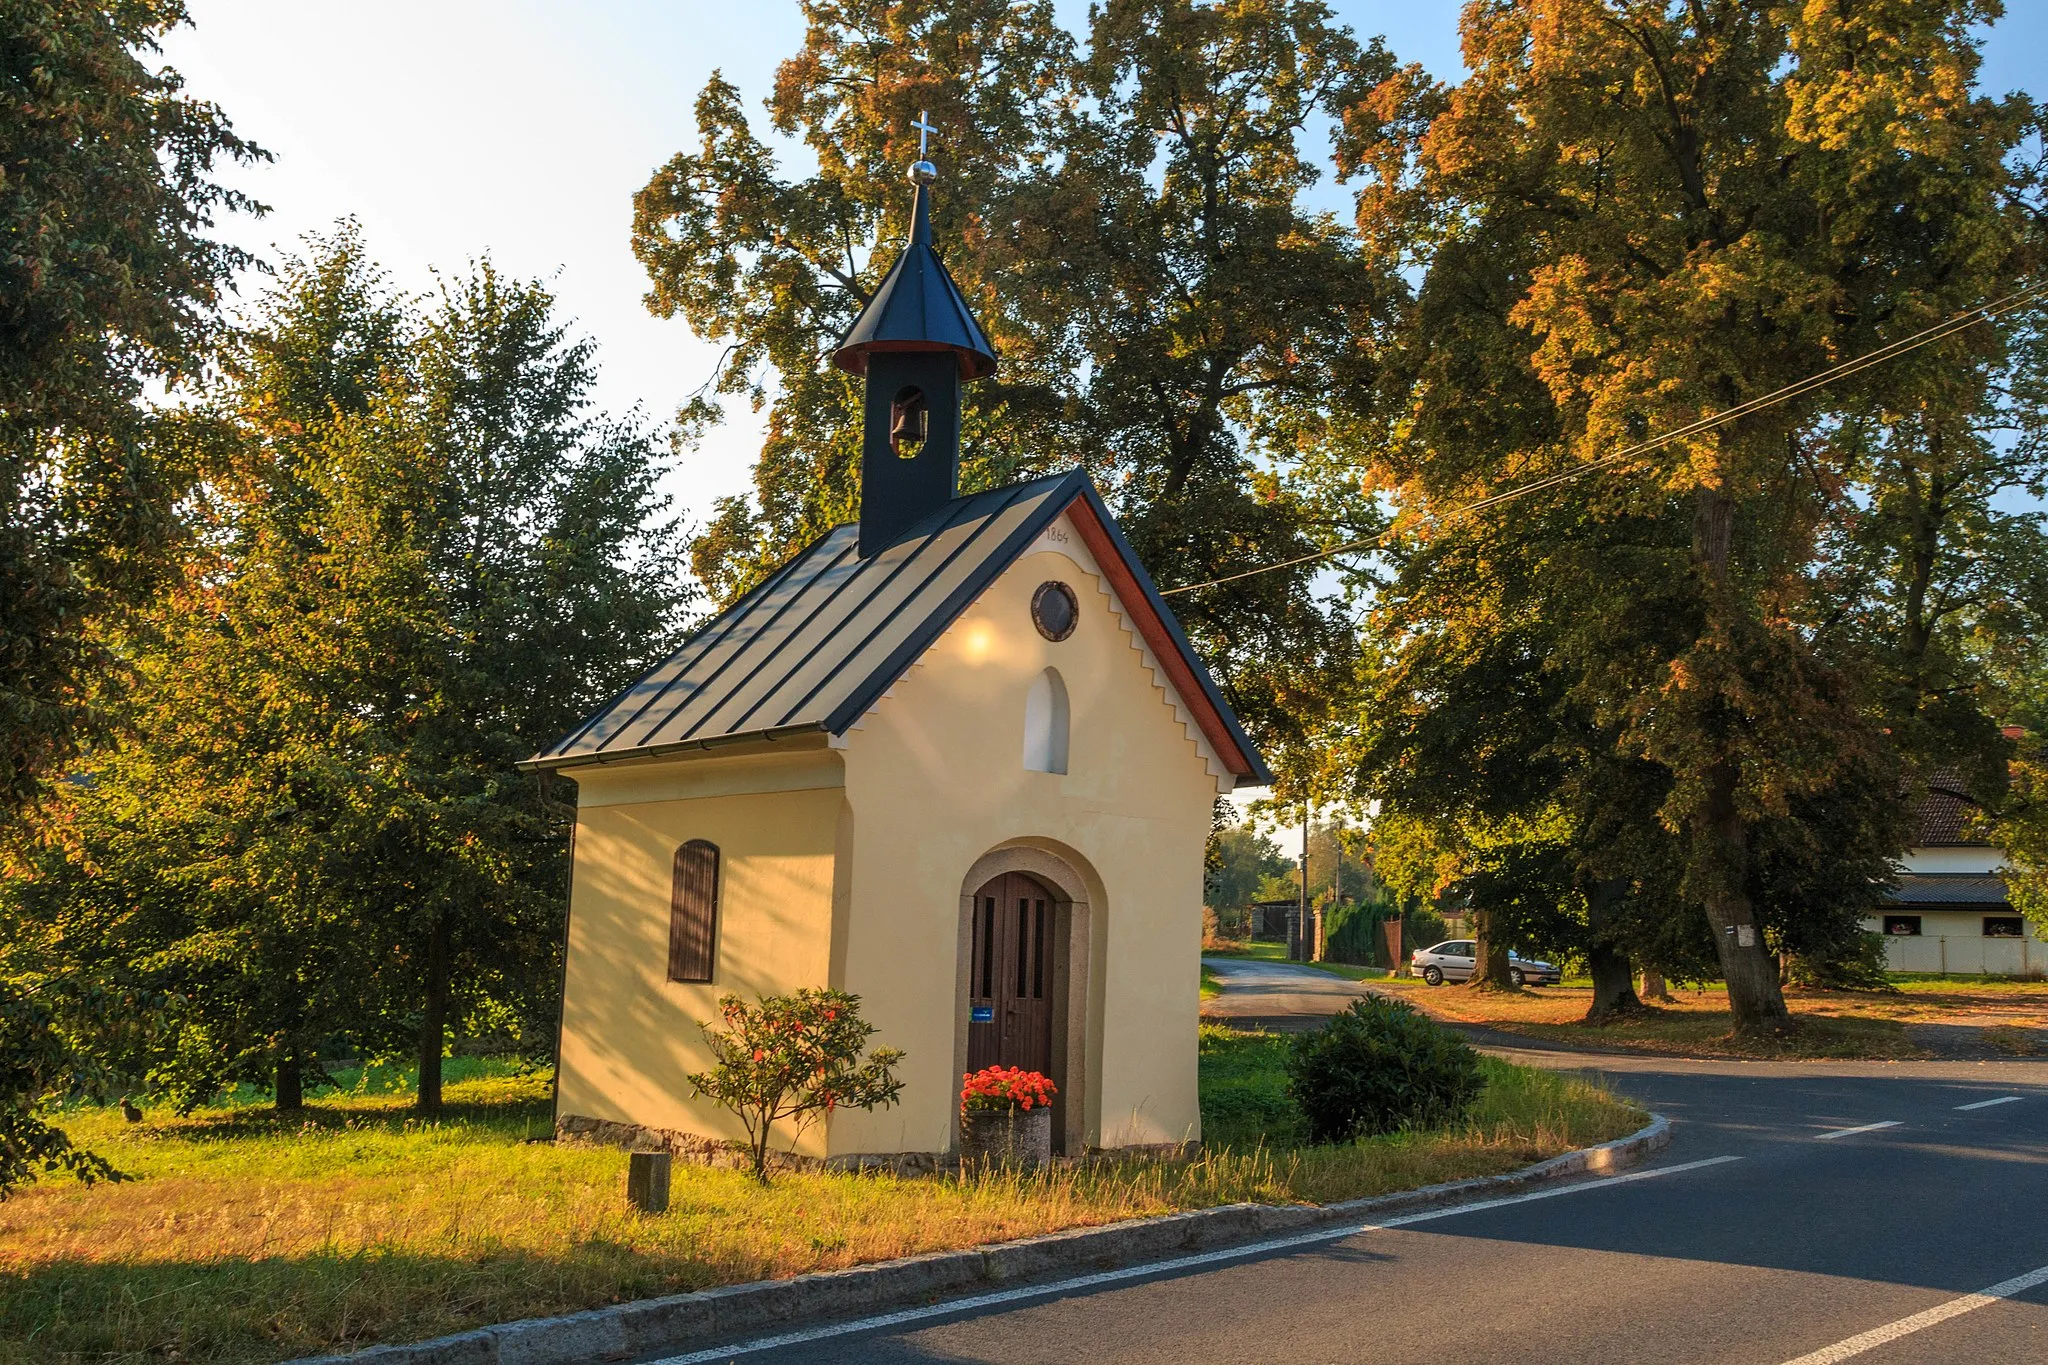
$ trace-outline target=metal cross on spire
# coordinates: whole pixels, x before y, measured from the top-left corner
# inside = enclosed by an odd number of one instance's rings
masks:
[[[919,159],[911,166],[909,173],[912,181],[921,186],[928,186],[935,182],[937,177],[937,170],[926,158],[928,137],[937,131],[935,125],[930,124],[927,119],[928,111],[920,110],[919,118],[910,125],[920,133]]]

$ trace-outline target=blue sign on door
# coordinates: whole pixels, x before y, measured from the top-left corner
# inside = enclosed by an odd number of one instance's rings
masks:
[[[993,1021],[993,1005],[976,1005],[971,1007],[970,1020],[974,1023],[985,1023]]]

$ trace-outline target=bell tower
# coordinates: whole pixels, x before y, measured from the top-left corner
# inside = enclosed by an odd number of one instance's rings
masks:
[[[834,353],[833,365],[865,380],[858,554],[871,558],[957,494],[962,384],[994,373],[996,354],[931,244],[930,197],[937,170],[925,157],[925,140],[934,130],[922,114],[913,125],[920,132],[920,158],[909,170],[915,193],[909,241]]]

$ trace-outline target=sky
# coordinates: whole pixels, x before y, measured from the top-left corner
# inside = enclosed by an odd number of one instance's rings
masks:
[[[647,280],[628,247],[631,196],[671,154],[694,145],[693,98],[717,69],[759,105],[778,61],[801,45],[802,22],[795,0],[588,0],[575,4],[518,0],[191,0],[192,26],[170,36],[163,54],[196,95],[221,105],[240,131],[274,153],[276,161],[227,176],[273,210],[261,220],[229,219],[220,232],[272,261],[346,214],[361,221],[370,249],[404,288],[430,289],[433,267],[454,271],[484,252],[516,276],[547,279],[566,315],[599,344],[599,404],[617,413],[639,405],[651,421],[663,421],[710,375],[716,348],[692,338],[684,322],[656,320],[641,303]],[[1406,0],[1401,4],[1340,2],[1333,7],[1360,35],[1384,34],[1393,52],[1445,78],[1460,74],[1455,0]],[[703,518],[715,497],[745,490],[761,424],[743,404],[728,404],[726,423],[680,460],[665,485],[687,518]],[[2039,54],[2048,50],[2048,0],[2018,0],[1986,52],[1987,86],[2041,85]],[[1076,30],[1085,22],[1086,0],[1060,0],[1061,19]]]
[[[166,39],[163,59],[276,159],[223,177],[272,208],[266,218],[225,220],[219,234],[273,261],[345,215],[360,221],[370,250],[403,288],[429,290],[435,267],[455,272],[484,252],[514,276],[547,280],[563,310],[599,347],[598,404],[617,414],[636,406],[661,423],[709,376],[717,349],[692,337],[684,322],[654,319],[641,302],[648,282],[628,246],[632,194],[675,152],[695,145],[692,102],[713,70],[722,70],[758,109],[778,61],[799,48],[803,28],[795,0],[581,0],[190,0],[193,24]],[[1460,75],[1455,0],[1339,1],[1332,7],[1361,36],[1383,34],[1394,53],[1444,79]],[[680,459],[664,484],[687,520],[702,520],[716,497],[745,491],[761,425],[742,404],[728,404],[726,422]],[[2048,0],[2017,0],[1986,48],[1985,85],[1995,91],[2047,84],[2039,54],[2048,51]],[[1085,21],[1086,0],[1059,0],[1061,19],[1077,31]],[[261,292],[261,278],[245,281],[244,299]]]

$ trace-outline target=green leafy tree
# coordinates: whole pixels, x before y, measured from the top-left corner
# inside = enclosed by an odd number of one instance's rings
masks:
[[[1768,921],[1754,890],[1768,825],[1828,800],[1861,802],[1850,825],[1897,837],[1901,748],[1861,653],[1820,630],[1842,603],[1820,579],[1834,529],[1866,504],[1838,435],[1844,414],[1973,411],[2002,360],[1998,334],[1984,327],[1674,444],[1618,474],[1447,525],[1447,508],[1692,423],[2012,290],[2039,257],[2032,171],[2009,155],[2037,120],[2025,99],[1989,100],[1972,89],[1978,4],[1773,8],[1710,1],[1678,8],[1615,0],[1567,0],[1551,6],[1470,6],[1462,24],[1470,77],[1444,88],[1406,72],[1349,112],[1347,154],[1370,181],[1360,200],[1360,235],[1391,258],[1425,263],[1405,348],[1375,398],[1405,408],[1401,432],[1366,480],[1404,512],[1403,561],[1470,552],[1460,572],[1484,586],[1513,564],[1541,571],[1541,619],[1560,624],[1532,659],[1611,737],[1611,754],[1663,771],[1659,820],[1678,842],[1680,897],[1705,915],[1740,1029],[1786,1026]],[[1494,628],[1435,595],[1423,616],[1380,619],[1400,649],[1440,632],[1453,650]],[[1882,880],[1888,852],[1859,843],[1865,883]]]
[[[1301,554],[1354,532],[1355,499],[1310,504],[1281,473],[1341,439],[1326,420],[1330,388],[1370,382],[1376,328],[1401,284],[1363,258],[1344,227],[1303,203],[1320,172],[1309,139],[1392,68],[1379,46],[1360,46],[1320,4],[1113,0],[1092,10],[1086,43],[1077,49],[1047,3],[959,0],[919,5],[807,3],[805,48],[781,66],[767,110],[775,132],[802,140],[817,170],[791,179],[748,123],[737,88],[715,77],[698,100],[699,149],[673,158],[635,198],[634,244],[653,281],[648,304],[728,348],[710,387],[770,408],[753,498],[728,500],[692,548],[695,572],[723,601],[857,507],[858,387],[820,363],[864,304],[903,236],[909,199],[900,175],[916,153],[910,121],[926,108],[942,133],[930,152],[943,174],[934,223],[952,269],[1003,358],[997,379],[967,389],[962,480],[972,490],[1057,466],[1087,465],[1099,480],[1156,579],[1185,584]],[[1293,741],[1349,665],[1350,631],[1313,596],[1304,568],[1176,598],[1176,609],[1239,709],[1270,744]]]
[[[217,162],[266,160],[266,153],[238,137],[217,108],[184,95],[178,74],[151,65],[159,37],[186,19],[179,0],[124,0],[110,5],[53,0],[10,5],[0,37],[0,81],[8,112],[0,131],[0,455],[0,816],[12,815],[70,760],[91,718],[87,697],[105,661],[88,631],[92,618],[150,589],[177,534],[174,499],[188,477],[171,449],[149,437],[155,419],[141,401],[148,386],[192,378],[215,348],[220,292],[248,257],[207,237],[216,213],[257,208],[210,178]]]
[[[1287,864],[1275,844],[1252,823],[1224,826],[1212,835],[1209,848],[1207,877],[1205,885],[1209,905],[1220,910],[1241,910],[1257,898],[1265,878],[1283,875]]]
[[[866,1046],[877,1030],[859,1016],[860,997],[835,990],[803,988],[790,995],[765,997],[752,1006],[734,994],[720,997],[722,1028],[707,1020],[700,1025],[716,1062],[711,1070],[687,1075],[694,1090],[735,1113],[746,1129],[753,1176],[764,1185],[768,1180],[767,1147],[776,1124],[784,1124],[792,1147],[808,1127],[842,1107],[865,1110],[894,1105],[904,1085],[891,1070],[905,1055],[898,1049]]]
[[[99,1155],[73,1145],[65,1132],[51,1124],[42,1109],[43,1101],[64,1089],[74,1063],[51,1013],[34,996],[0,980],[0,1202],[14,1189],[45,1175],[67,1173],[86,1184],[127,1179]]]
[[[190,419],[214,472],[204,489],[208,525],[175,589],[115,638],[135,677],[118,699],[126,738],[89,753],[81,781],[53,794],[40,826],[34,873],[8,888],[4,909],[31,928],[51,970],[123,985],[152,1002],[155,1029],[120,1041],[129,1068],[188,1105],[234,1080],[266,1081],[289,1110],[335,1055],[417,1055],[422,1109],[438,1107],[440,1062],[451,1031],[494,1036],[543,1052],[551,1039],[569,808],[512,765],[548,742],[644,664],[672,630],[680,599],[667,554],[652,434],[588,414],[592,350],[568,337],[541,287],[504,280],[487,262],[449,284],[425,314],[391,293],[347,226],[286,270],[214,406]]]

